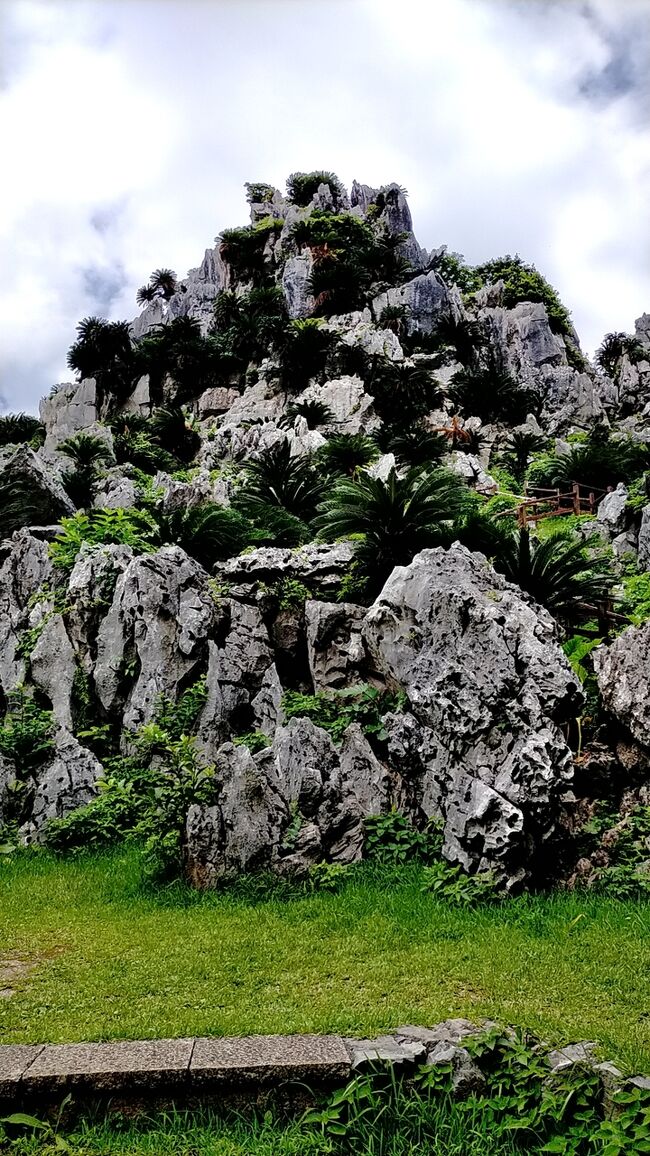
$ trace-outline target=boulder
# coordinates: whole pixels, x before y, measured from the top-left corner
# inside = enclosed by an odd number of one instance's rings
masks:
[[[627,509],[628,492],[624,483],[619,483],[615,489],[605,494],[598,507],[596,518],[599,530],[604,533],[607,538],[612,539],[626,530],[628,520]]]
[[[133,558],[133,551],[129,546],[115,544],[99,545],[84,544],[80,550],[68,582],[66,597],[67,610],[66,617],[67,634],[74,649],[77,660],[85,673],[90,676],[94,670],[96,641],[100,624],[111,606],[117,582]]]
[[[52,609],[50,589],[54,576],[47,543],[34,535],[27,529],[16,531],[11,539],[0,544],[0,688],[6,694],[26,679],[26,658],[19,652],[24,630],[40,623],[43,615]],[[39,606],[38,591],[43,591],[42,606]]]
[[[138,486],[135,480],[127,474],[128,467],[117,467],[106,471],[105,475],[96,482],[94,490],[93,507],[115,509],[119,508],[132,509],[140,504],[140,495]]]
[[[100,433],[97,424],[99,416],[99,403],[95,379],[89,378],[77,383],[67,383],[56,386],[47,397],[41,400],[39,408],[40,418],[45,427],[46,434],[44,448],[47,453],[55,452],[60,442],[80,432]]]
[[[378,427],[379,420],[373,409],[373,398],[364,392],[364,384],[360,377],[345,375],[339,378],[329,380],[322,384],[311,384],[297,397],[297,402],[308,401],[319,401],[332,411],[336,432],[353,434],[370,432]]]
[[[62,517],[74,514],[75,506],[64,489],[59,478],[26,443],[16,447],[7,447],[0,451],[0,481],[18,482],[34,508],[34,521],[40,525],[58,522]]]
[[[425,550],[407,567],[397,567],[364,620],[362,636],[378,671],[407,693],[414,721],[401,740],[419,777],[418,789],[444,824],[444,854],[470,871],[492,870],[512,887],[530,874],[532,856],[552,831],[561,798],[572,775],[572,757],[558,723],[579,713],[583,696],[558,643],[556,626],[549,615],[493,570],[484,557],[456,544],[451,550]],[[393,739],[392,752],[401,744]]]
[[[219,632],[226,635],[222,646],[210,640],[207,679],[208,696],[199,721],[198,732],[202,744],[209,758],[213,758],[217,750],[230,734],[252,729],[253,719],[252,701],[262,690],[264,677],[273,665],[273,656],[268,633],[258,608],[228,598],[220,607],[225,619]]]
[[[319,600],[307,600],[305,604],[305,619],[309,665],[315,692],[327,689],[340,689],[360,680],[360,672],[365,656],[361,634],[361,625],[365,612],[363,608],[354,604],[340,603],[329,603]]]
[[[35,646],[30,655],[30,674],[33,682],[48,698],[56,721],[62,727],[71,731],[73,727],[73,690],[77,668],[74,650],[67,632],[62,613],[55,613],[47,618]]]
[[[198,418],[203,419],[225,413],[236,403],[240,395],[238,390],[224,386],[209,388],[203,392],[196,403]]]
[[[310,289],[310,279],[313,262],[309,251],[305,254],[290,256],[285,263],[282,276],[282,286],[287,304],[287,310],[290,318],[294,319],[306,317],[313,311],[314,301]]]
[[[217,564],[214,569],[219,578],[235,587],[245,584],[262,583],[270,585],[285,578],[291,578],[307,583],[311,592],[325,595],[334,594],[338,591],[342,579],[349,571],[353,559],[354,549],[351,542],[340,542],[333,544],[310,544],[297,548],[264,547]]]
[[[56,734],[54,742],[54,757],[38,775],[30,819],[21,828],[20,835],[24,843],[38,842],[48,820],[65,817],[76,809],[89,803],[97,794],[97,784],[103,773],[102,765],[90,751],[81,745],[67,729],[61,728]]]
[[[454,292],[447,287],[441,277],[434,270],[420,275],[400,286],[391,288],[372,299],[372,309],[375,317],[379,317],[386,307],[403,306],[407,309],[406,324],[409,335],[416,333],[430,334],[441,319],[457,316],[462,308]]]
[[[646,571],[650,570],[650,504],[643,508],[638,536],[638,565],[640,570]]]
[[[178,546],[168,546],[151,555],[134,558],[118,579],[111,607],[99,626],[94,682],[99,701],[107,712],[114,712],[124,705],[123,724],[126,730],[135,731],[153,719],[161,697],[175,700],[181,687],[185,686],[207,658],[207,640],[219,614],[211,596],[206,572]]]
[[[650,748],[650,696],[647,691],[650,680],[650,621],[639,627],[630,626],[609,644],[598,647],[592,655],[599,688],[605,708],[625,726],[636,740],[646,748]]]

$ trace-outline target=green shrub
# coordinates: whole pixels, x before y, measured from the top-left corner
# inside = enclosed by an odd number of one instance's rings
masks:
[[[121,508],[109,509],[96,509],[61,519],[61,529],[50,546],[50,556],[55,567],[69,573],[73,568],[80,549],[85,544],[121,544],[130,546],[136,553],[146,553],[154,551],[157,532],[156,522],[146,512]]]
[[[632,623],[639,626],[650,619],[650,571],[624,576],[622,583],[622,592],[617,601],[616,608],[618,612],[628,615]]]
[[[21,686],[7,694],[7,709],[0,731],[0,754],[14,761],[20,774],[28,774],[43,763],[53,750],[52,738],[54,729],[54,720],[52,712],[39,707],[25,687]]]
[[[463,907],[471,907],[488,902],[493,902],[500,897],[494,876],[488,871],[469,876],[460,866],[441,860],[423,870],[423,890],[431,893],[454,906]]]
[[[246,198],[249,204],[258,204],[272,201],[275,191],[273,186],[264,182],[245,182]]]
[[[252,754],[255,754],[271,745],[271,741],[269,737],[260,730],[248,732],[232,739],[233,745],[246,746]]]
[[[42,445],[45,437],[45,427],[36,417],[22,413],[9,413],[0,415],[0,446],[28,443],[35,449]]]
[[[324,170],[317,170],[308,173],[294,172],[288,177],[286,185],[287,191],[287,198],[294,204],[303,207],[308,205],[321,184],[326,184],[329,188],[336,204],[344,195],[344,190],[338,178],[333,172]]]
[[[363,683],[343,690],[306,695],[296,691],[286,691],[282,699],[282,709],[287,719],[294,717],[309,718],[316,725],[328,731],[335,743],[341,742],[348,726],[354,722],[359,723],[367,736],[382,741],[387,737],[382,716],[389,712],[404,709],[407,697],[401,692],[393,694]]]
[[[367,817],[364,822],[364,857],[375,863],[398,866],[412,861],[425,862],[438,861],[442,851],[442,827],[437,821],[431,820],[423,830],[418,830],[408,818],[393,808],[387,813]]]
[[[493,284],[500,280],[504,280],[503,304],[508,310],[521,302],[541,302],[546,308],[550,325],[554,332],[562,334],[571,333],[570,313],[562,303],[556,291],[536,269],[533,265],[524,263],[518,255],[513,256],[507,255],[474,267],[472,275],[480,280],[481,285]]]

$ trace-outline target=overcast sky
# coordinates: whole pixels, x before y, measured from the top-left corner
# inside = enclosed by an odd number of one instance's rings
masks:
[[[0,192],[1,332],[0,387],[4,408],[33,410],[54,382],[70,379],[64,361],[78,320],[89,314],[130,319],[136,314],[135,292],[155,267],[168,266],[184,277],[222,228],[247,222],[243,181],[264,179],[281,187],[291,170],[333,169],[348,187],[353,178],[376,186],[394,180],[407,187],[418,241],[429,249],[444,243],[473,262],[515,251],[546,274],[570,309],[584,346],[591,353],[606,330],[632,330],[634,318],[650,307],[650,0],[86,0],[0,0],[2,78],[0,90],[2,181]]]

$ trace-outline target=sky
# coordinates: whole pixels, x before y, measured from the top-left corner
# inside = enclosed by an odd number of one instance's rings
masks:
[[[33,411],[54,383],[71,379],[65,358],[80,318],[90,315],[129,320],[136,314],[135,293],[156,267],[172,267],[182,278],[223,228],[248,222],[244,181],[267,181],[282,188],[292,170],[333,169],[348,187],[354,179],[376,186],[393,181],[407,187],[417,238],[428,250],[444,244],[474,263],[515,251],[537,266],[558,290],[589,353],[610,330],[632,331],[634,319],[650,307],[650,0],[294,0],[0,0],[0,146],[4,172],[0,197],[0,409]]]

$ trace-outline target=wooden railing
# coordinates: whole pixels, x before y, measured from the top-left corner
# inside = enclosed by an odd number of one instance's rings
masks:
[[[542,519],[557,516],[595,514],[600,498],[608,491],[589,488],[575,482],[569,492],[563,492],[558,488],[532,487],[527,486],[517,505],[500,513],[499,517],[511,515],[516,517],[519,525],[523,528]]]

